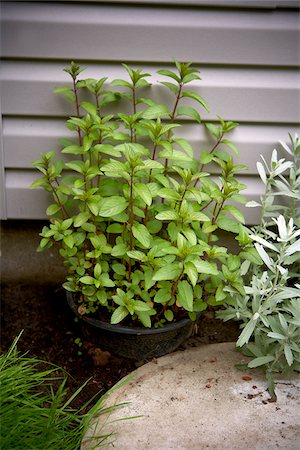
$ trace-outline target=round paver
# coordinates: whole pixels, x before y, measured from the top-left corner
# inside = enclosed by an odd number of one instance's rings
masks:
[[[135,371],[128,382],[117,388],[109,395],[106,402],[107,406],[128,402],[127,404],[95,419],[82,444],[82,450],[101,447],[91,437],[98,434],[113,433],[111,446],[117,450],[142,450],[146,449],[165,450],[199,450],[204,449],[273,450],[277,448],[289,450],[300,450],[300,374],[293,374],[288,378],[276,379],[277,402],[269,402],[264,375],[259,371],[238,370],[234,365],[247,362],[247,358],[235,351],[235,343],[223,343],[202,346],[170,354],[146,364]],[[128,420],[117,420],[133,416],[142,416]]]

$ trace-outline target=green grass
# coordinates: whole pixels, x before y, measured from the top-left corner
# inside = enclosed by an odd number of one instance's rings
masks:
[[[0,356],[0,449],[5,450],[17,449],[28,450],[76,450],[80,448],[81,441],[93,417],[109,412],[110,408],[105,408],[104,403],[107,393],[87,412],[83,413],[87,406],[92,400],[86,403],[78,410],[72,408],[72,402],[84,387],[86,383],[82,386],[69,398],[66,386],[67,378],[56,375],[58,368],[53,366],[48,370],[40,371],[39,366],[41,361],[21,355],[17,349],[18,336],[8,351]],[[108,445],[110,441],[110,434],[94,437],[97,448]],[[57,385],[58,381],[58,387],[54,389],[52,385]]]

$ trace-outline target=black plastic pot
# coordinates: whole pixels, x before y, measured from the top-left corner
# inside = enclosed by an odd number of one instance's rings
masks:
[[[140,361],[162,356],[173,351],[181,345],[191,334],[195,323],[188,318],[167,325],[161,328],[153,328],[131,327],[119,325],[113,325],[103,321],[85,316],[79,315],[71,293],[67,291],[67,300],[69,305],[78,318],[84,336],[92,342],[100,347],[120,356]]]

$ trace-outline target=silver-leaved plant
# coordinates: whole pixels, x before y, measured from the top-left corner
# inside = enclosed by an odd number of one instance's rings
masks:
[[[227,320],[231,319],[241,321],[241,333],[237,341],[237,346],[241,348],[245,354],[253,358],[248,364],[249,368],[261,367],[265,370],[268,382],[268,387],[272,400],[276,400],[273,374],[277,372],[284,373],[295,370],[300,372],[300,286],[299,280],[300,250],[299,206],[300,196],[300,138],[296,135],[291,140],[291,148],[284,143],[281,144],[291,158],[287,160],[284,158],[278,159],[277,150],[273,151],[270,165],[262,158],[264,163],[257,163],[258,172],[265,185],[265,192],[259,203],[250,201],[249,206],[260,206],[262,213],[260,225],[254,227],[250,236],[254,243],[256,250],[262,261],[262,266],[250,265],[250,261],[245,261],[242,266],[242,272],[246,281],[246,296],[238,295],[231,290],[232,300],[227,303],[226,309],[218,313],[218,317]]]

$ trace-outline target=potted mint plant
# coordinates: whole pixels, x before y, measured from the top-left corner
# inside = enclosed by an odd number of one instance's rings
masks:
[[[160,84],[160,102],[155,101],[156,88],[149,84],[150,74],[123,65],[127,73],[127,79],[116,79],[109,83],[107,79],[80,79],[81,68],[75,63],[64,69],[71,77],[72,85],[55,89],[74,104],[74,116],[67,119],[67,127],[74,132],[75,139],[71,141],[64,139],[62,150],[63,160],[57,160],[53,151],[41,155],[41,159],[32,163],[43,175],[31,185],[51,192],[54,201],[46,208],[51,222],[42,229],[39,251],[57,245],[68,272],[64,286],[68,293],[69,303],[82,322],[97,328],[103,346],[111,347],[114,352],[139,359],[160,355],[176,348],[190,332],[193,321],[209,305],[222,304],[228,294],[223,290],[226,286],[244,295],[243,282],[239,272],[241,256],[231,254],[226,247],[217,244],[217,234],[220,229],[238,234],[243,228],[244,219],[240,209],[233,203],[245,201],[239,192],[245,188],[235,177],[244,166],[234,164],[231,154],[236,152],[235,145],[225,136],[238,125],[221,119],[216,124],[205,123],[206,130],[214,140],[210,149],[204,149],[196,158],[192,146],[182,135],[188,119],[201,124],[201,117],[195,105],[208,110],[207,104],[201,96],[187,85],[200,79],[199,72],[189,64],[175,61],[175,70],[159,70],[158,74],[164,79]],[[246,249],[241,255],[248,258],[252,251]],[[129,341],[125,343],[118,332],[123,332]],[[212,177],[217,167],[219,175]],[[163,335],[169,343],[164,345]]]

